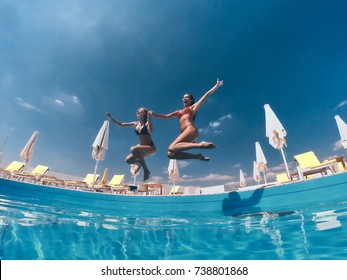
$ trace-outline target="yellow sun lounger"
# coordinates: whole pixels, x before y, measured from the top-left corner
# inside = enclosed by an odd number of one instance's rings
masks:
[[[313,151],[309,151],[301,154],[295,155],[294,158],[297,164],[298,175],[300,179],[309,178],[313,177],[309,175],[314,175],[319,173],[323,176],[328,174],[329,173],[334,173],[338,172],[339,168],[338,163],[336,159],[327,160],[321,163]]]
[[[0,172],[3,178],[11,178],[11,177],[14,172],[19,172],[24,168],[25,164],[25,163],[17,161],[13,161],[13,162],[9,164],[6,168],[2,169],[1,167]]]
[[[171,188],[170,194],[172,195],[183,194],[183,191],[181,191],[181,187],[179,186],[175,186]]]
[[[15,179],[19,181],[30,181],[34,182],[38,181],[49,171],[49,167],[47,166],[42,165],[38,165],[30,172],[32,173],[16,172],[18,171],[13,172],[12,177],[12,179]]]
[[[93,186],[96,183],[100,176],[101,175],[97,174],[94,177],[94,174],[90,173],[88,174],[87,174],[85,178],[81,181],[65,180],[65,187],[69,188],[73,188],[77,189],[78,188],[82,188],[86,190],[90,189],[91,190],[95,190],[89,186]]]
[[[125,175],[123,174],[121,175],[114,175],[109,182],[109,183],[100,186],[102,190],[108,191],[112,193],[114,192],[119,193],[125,193],[129,190],[128,186],[123,184],[125,177]]]
[[[287,173],[281,173],[276,175],[276,180],[278,184],[281,184],[286,183],[291,181],[290,177],[289,179]]]

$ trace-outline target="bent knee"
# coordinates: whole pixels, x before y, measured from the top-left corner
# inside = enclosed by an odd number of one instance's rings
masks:
[[[175,144],[171,144],[168,148],[169,151],[171,151],[175,150],[176,146]]]
[[[176,158],[176,154],[170,151],[168,151],[168,155],[167,153],[169,159],[175,159]]]

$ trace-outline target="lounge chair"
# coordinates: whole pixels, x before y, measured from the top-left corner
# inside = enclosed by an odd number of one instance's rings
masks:
[[[113,176],[109,182],[108,184],[101,185],[100,187],[96,187],[97,190],[110,192],[112,193],[116,192],[117,193],[125,193],[129,190],[128,186],[123,184],[125,177],[125,175],[113,175]]]
[[[94,174],[96,175],[91,173],[87,174],[85,178],[81,181],[65,180],[64,183],[66,188],[82,189],[89,190],[94,190],[94,189],[90,187],[95,185],[100,176],[99,174]]]
[[[290,177],[289,179],[287,173],[281,173],[276,175],[276,179],[277,183],[282,184],[288,182],[292,181],[291,180]]]
[[[306,178],[306,179],[314,177],[315,176],[311,176],[319,173],[323,176],[328,174],[329,173],[335,173],[339,171],[338,163],[336,158],[329,160],[327,160],[321,163],[313,151],[309,151],[301,154],[295,155],[294,158],[297,164],[298,175],[300,179],[302,179]]]
[[[183,194],[183,191],[181,191],[181,187],[179,186],[175,186],[171,188],[170,194],[172,195]]]
[[[13,161],[13,162],[9,164],[6,168],[2,169],[1,167],[0,172],[3,178],[11,178],[13,173],[16,172],[20,172],[25,167],[25,163],[17,161]]]
[[[15,179],[19,181],[29,181],[34,182],[38,181],[49,171],[49,167],[47,166],[41,165],[37,165],[31,172],[31,173],[18,172],[18,171],[13,172],[12,177],[12,179]]]

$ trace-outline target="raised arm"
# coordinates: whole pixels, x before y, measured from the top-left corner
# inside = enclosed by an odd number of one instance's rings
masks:
[[[192,111],[195,112],[199,109],[201,105],[205,102],[208,97],[212,94],[222,85],[223,85],[223,79],[221,82],[218,78],[217,81],[215,85],[208,91],[195,103],[191,106]]]
[[[136,122],[129,122],[123,123],[113,118],[112,117],[110,113],[108,112],[105,113],[109,120],[111,121],[117,125],[121,127],[126,127],[135,126],[136,124]]]
[[[175,117],[178,115],[178,111],[172,112],[173,113],[164,114],[160,114],[154,113],[152,110],[151,112],[150,110],[149,115],[159,118],[165,119]]]

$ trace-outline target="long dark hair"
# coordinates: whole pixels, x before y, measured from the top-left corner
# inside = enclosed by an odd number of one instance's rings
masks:
[[[144,108],[143,108],[145,113],[144,120],[145,125],[146,124],[148,119],[148,109]]]
[[[190,106],[194,104],[195,102],[194,96],[192,94],[188,93],[185,94],[188,95],[189,95],[192,101],[192,104],[191,102]],[[195,121],[196,113],[195,113],[193,117],[193,121]]]

